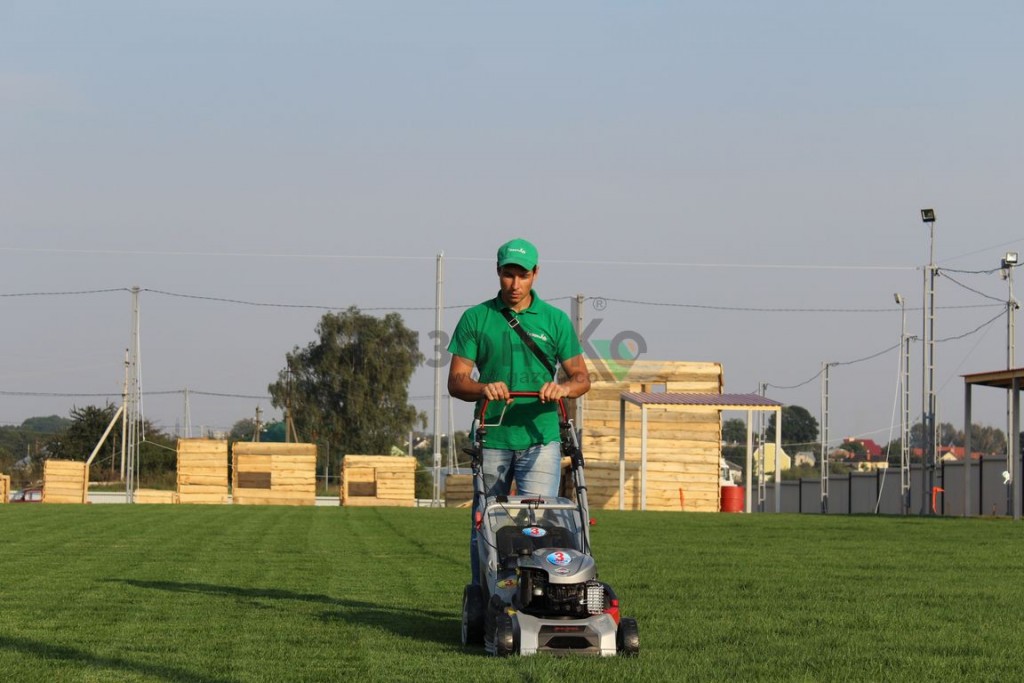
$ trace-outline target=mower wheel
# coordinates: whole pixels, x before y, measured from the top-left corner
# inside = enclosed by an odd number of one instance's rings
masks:
[[[507,614],[503,613],[496,617],[495,624],[495,632],[494,639],[495,655],[502,657],[507,657],[516,653],[515,631],[514,624],[512,617]]]
[[[639,634],[637,621],[634,618],[622,617],[617,632],[617,647],[619,654],[626,656],[635,656],[639,654],[640,647],[639,640]]]
[[[461,634],[462,645],[481,645],[484,641],[485,619],[485,607],[482,589],[479,585],[469,584],[464,588]]]

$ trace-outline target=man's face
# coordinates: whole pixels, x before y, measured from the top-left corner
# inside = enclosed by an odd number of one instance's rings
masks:
[[[498,268],[501,297],[505,304],[510,307],[515,308],[529,296],[538,269],[527,270],[519,265],[509,264]]]

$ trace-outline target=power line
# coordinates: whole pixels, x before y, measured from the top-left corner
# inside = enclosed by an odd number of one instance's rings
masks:
[[[748,307],[696,304],[656,302],[628,299],[622,299],[606,297],[587,297],[588,300],[650,306],[744,312],[783,313],[892,313],[896,310],[892,307],[878,308],[800,308],[782,307],[778,308],[762,307]],[[992,307],[992,304],[974,304],[939,307],[947,310],[956,309],[968,309],[988,307]],[[907,311],[921,310],[921,307],[906,307]]]
[[[894,309],[890,307],[878,308],[820,308],[732,306],[705,304],[662,302],[595,296],[587,296],[587,300],[594,302],[611,302],[631,305],[739,312],[784,313],[892,313]],[[253,301],[208,295],[189,294],[156,289],[143,288],[139,291],[170,297],[256,307],[291,309],[334,310],[344,310],[354,305],[361,311],[422,311],[435,310],[435,306],[394,306],[360,307],[356,304],[339,305],[301,304]],[[0,293],[0,297],[63,296],[131,292],[130,288],[111,288],[90,290],[16,293]],[[937,307],[946,310],[984,308],[995,304],[975,304]],[[470,309],[476,303],[445,305],[444,310]],[[576,296],[558,296],[546,300],[550,302],[572,300]],[[970,290],[995,301],[1004,302],[974,290]],[[922,310],[920,307],[907,307],[908,311]]]
[[[945,279],[950,281],[962,288],[990,300],[1000,302],[1000,304],[1005,305],[1005,301],[1001,299],[991,296],[971,287],[968,286],[960,282],[947,274],[943,276]]]
[[[122,398],[122,393],[82,393],[58,392],[0,391],[0,395],[7,396],[39,397],[50,398]],[[143,391],[144,396],[184,395],[187,391],[189,395],[196,395],[214,397],[265,400],[271,399],[271,395],[254,395],[218,392],[211,392],[188,389],[177,389],[179,390]]]
[[[962,339],[976,333],[1001,318],[1006,313],[1005,309],[996,316],[970,331],[959,335],[936,340],[936,343],[940,343]]]
[[[353,305],[336,306],[301,304],[293,304],[258,302],[219,297],[178,293],[161,290],[143,288],[141,291],[172,297],[234,304],[257,307],[283,308],[290,309],[344,310]],[[375,307],[361,308],[357,307],[361,311],[410,311],[435,310],[435,306],[403,307]],[[468,308],[472,305],[464,305],[462,306],[451,306],[445,308]]]
[[[208,257],[289,259],[405,261],[414,260],[423,261],[434,260],[434,256],[344,254],[323,254],[243,252],[183,251],[92,249],[16,247],[0,247],[0,251],[31,253],[51,253],[96,255]],[[891,266],[867,264],[803,264],[735,263],[699,263],[691,262],[552,259],[545,262],[555,264],[599,265],[650,267],[725,268],[807,270],[879,270],[885,271],[904,270],[915,270],[918,266]],[[446,260],[486,262],[494,262],[492,257],[467,256],[463,257],[446,255]]]
[[[0,297],[8,298],[9,297],[30,297],[53,296],[62,296],[85,295],[106,293],[119,292],[130,292],[131,290],[127,288],[111,288],[107,289],[99,289],[71,291],[41,292],[5,293],[0,293]]]
[[[963,339],[976,333],[1000,319],[1005,313],[1005,308],[999,314],[975,328],[962,334],[941,339],[933,340],[937,343],[941,343]],[[867,356],[857,359],[849,361],[839,361],[827,363],[831,366],[844,366],[856,364],[871,360],[900,347],[902,343],[898,343],[887,348]],[[768,383],[765,386],[781,390],[787,390],[799,388],[808,384],[817,378],[823,373],[824,369],[822,369],[806,380],[797,384],[791,385],[779,385]],[[911,340],[920,341],[919,337],[910,337]]]

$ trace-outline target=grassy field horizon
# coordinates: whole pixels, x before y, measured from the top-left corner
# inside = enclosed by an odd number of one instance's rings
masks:
[[[597,511],[593,539],[601,578],[615,587],[625,614],[639,619],[642,655],[634,660],[536,657],[497,660],[459,644],[460,598],[467,575],[467,511],[450,509],[309,507],[0,505],[0,678],[31,681],[320,681],[357,677],[363,681],[515,680],[519,681],[722,680],[1013,680],[1024,673],[1024,633],[1017,622],[1024,595],[1019,579],[1021,527],[1008,520],[672,513]]]

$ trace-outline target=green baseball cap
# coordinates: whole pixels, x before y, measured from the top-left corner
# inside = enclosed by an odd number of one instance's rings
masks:
[[[500,246],[497,252],[497,264],[499,268],[509,264],[513,264],[518,265],[527,270],[532,270],[536,267],[538,260],[538,252],[535,246],[527,240],[521,239],[514,239]]]

